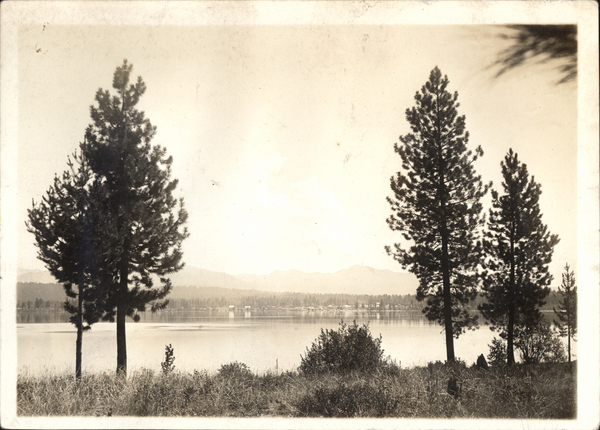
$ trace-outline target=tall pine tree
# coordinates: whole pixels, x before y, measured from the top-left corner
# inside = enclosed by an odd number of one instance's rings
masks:
[[[562,337],[567,337],[568,355],[568,361],[571,362],[571,339],[575,340],[577,332],[577,289],[575,275],[568,264],[566,264],[564,273],[562,273],[562,284],[558,287],[562,298],[559,304],[558,310],[554,307],[554,311],[559,320],[556,324]]]
[[[519,161],[517,154],[510,149],[501,164],[503,179],[502,183],[504,194],[500,195],[496,190],[492,190],[492,207],[489,214],[488,228],[484,240],[484,248],[486,253],[483,292],[487,302],[479,306],[485,318],[490,321],[492,330],[500,330],[500,336],[507,340],[507,365],[515,363],[514,352],[515,334],[538,325],[541,318],[540,308],[549,292],[549,285],[552,279],[547,267],[551,260],[554,247],[559,241],[558,236],[551,234],[543,223],[539,205],[541,187],[528,173],[527,166]]]
[[[130,84],[131,65],[126,60],[116,70],[113,77],[113,86],[117,95],[112,95],[106,90],[98,89],[95,99],[98,105],[90,107],[93,122],[87,129],[81,149],[98,181],[104,185],[105,193],[101,210],[105,224],[104,243],[113,251],[103,259],[102,283],[109,285],[107,297],[104,302],[105,320],[116,321],[117,339],[117,373],[126,374],[127,367],[126,336],[125,325],[127,316],[139,321],[138,312],[144,312],[148,304],[152,311],[164,308],[169,301],[165,299],[172,287],[168,275],[183,268],[181,243],[188,235],[186,226],[187,213],[183,206],[183,199],[178,200],[172,196],[178,181],[171,178],[172,157],[167,156],[165,148],[150,143],[157,130],[136,106],[147,88],[140,76],[134,84]],[[158,277],[159,285],[154,286]]]
[[[89,329],[102,315],[101,303],[103,296],[103,287],[97,282],[100,268],[98,263],[102,249],[97,239],[102,226],[98,221],[101,217],[96,209],[94,200],[98,195],[100,183],[94,183],[89,166],[81,155],[74,154],[73,159],[68,160],[68,169],[60,176],[55,176],[53,184],[38,204],[32,203],[32,207],[28,212],[27,229],[35,235],[39,259],[43,261],[50,272],[64,287],[67,297],[63,307],[71,314],[70,321],[77,327],[76,348],[76,379],[81,379],[83,332]],[[77,306],[73,305],[68,298],[77,298]]]
[[[406,249],[399,243],[385,249],[405,268],[409,269],[420,280],[416,295],[419,301],[427,300],[423,311],[428,319],[437,321],[444,327],[446,339],[447,361],[455,361],[453,340],[467,329],[477,326],[477,316],[470,313],[467,304],[476,297],[478,284],[477,267],[482,257],[482,247],[479,238],[479,232],[484,222],[481,200],[491,185],[484,185],[474,169],[474,163],[484,152],[478,146],[474,155],[467,147],[469,135],[465,127],[465,117],[458,115],[458,93],[451,94],[447,89],[449,81],[437,67],[432,70],[428,81],[415,96],[416,106],[406,110],[406,118],[413,132],[400,137],[400,143],[394,146],[402,161],[402,170],[390,180],[394,198],[388,198],[393,214],[386,220],[391,229],[402,232],[404,239],[413,243]]]

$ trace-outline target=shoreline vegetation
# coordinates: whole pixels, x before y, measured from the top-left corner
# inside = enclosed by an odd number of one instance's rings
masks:
[[[204,371],[182,372],[163,364],[163,370],[144,369],[130,372],[127,378],[111,373],[84,374],[78,383],[70,371],[36,377],[21,373],[17,378],[17,408],[19,416],[64,416],[251,417],[352,417],[570,419],[576,418],[576,363],[552,363],[500,365],[484,370],[475,365],[467,366],[464,362],[444,363],[439,361],[426,366],[403,368],[391,361],[373,371],[309,374],[298,371],[254,373],[243,363],[231,363],[212,373]]]

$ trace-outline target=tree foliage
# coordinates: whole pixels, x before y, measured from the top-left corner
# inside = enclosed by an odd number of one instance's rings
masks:
[[[102,204],[99,210],[103,217],[103,244],[112,251],[103,256],[102,264],[104,268],[102,282],[108,285],[107,297],[103,304],[104,320],[117,321],[117,370],[126,372],[125,316],[139,320],[138,312],[145,312],[147,304],[154,310],[164,308],[169,301],[165,299],[172,287],[168,275],[183,268],[181,243],[188,235],[186,227],[187,213],[183,206],[183,199],[178,200],[172,195],[177,185],[177,180],[171,178],[172,157],[167,156],[166,149],[158,145],[152,146],[151,142],[157,130],[136,106],[147,88],[140,76],[134,84],[130,84],[131,65],[126,60],[116,70],[113,77],[113,87],[117,94],[112,96],[108,90],[98,89],[95,99],[98,105],[90,108],[92,124],[87,127],[81,150],[96,178],[103,186]],[[160,286],[156,286],[153,277],[158,277]]]
[[[546,225],[542,223],[542,216],[539,205],[541,186],[529,175],[526,164],[520,162],[517,155],[511,149],[501,163],[504,194],[500,195],[496,190],[492,190],[492,207],[489,213],[488,229],[485,234],[484,243],[485,252],[483,294],[487,301],[478,307],[489,322],[492,330],[500,330],[507,339],[507,356],[508,364],[514,363],[514,350],[515,328],[536,327],[542,317],[539,310],[550,291],[548,287],[552,279],[547,269],[552,257],[554,247],[559,241],[558,236],[550,234]]]
[[[497,77],[512,69],[519,67],[535,59],[544,62],[552,61],[560,63],[559,70],[563,77],[557,82],[561,84],[573,80],[577,77],[577,25],[508,25],[509,33],[501,35],[505,39],[511,40],[512,44],[500,54],[494,65],[500,67]]]
[[[559,288],[559,292],[562,296],[562,300],[559,304],[558,310],[554,307],[554,311],[558,318],[558,322],[555,322],[559,330],[560,336],[567,337],[568,347],[568,359],[571,363],[571,340],[575,340],[577,332],[577,289],[575,275],[568,264],[566,264],[564,273],[562,273],[562,282]]]
[[[419,280],[417,299],[427,303],[423,311],[428,319],[438,321],[445,329],[448,361],[455,360],[453,338],[477,325],[477,316],[470,313],[467,304],[476,297],[478,281],[477,267],[482,257],[482,248],[479,231],[484,223],[481,200],[491,185],[484,185],[475,171],[474,163],[483,153],[481,147],[477,147],[474,154],[468,147],[469,134],[465,124],[465,117],[458,115],[458,93],[451,94],[447,89],[449,81],[436,66],[432,71],[428,81],[415,96],[416,106],[406,110],[406,117],[412,132],[400,137],[400,144],[396,143],[394,148],[401,158],[403,170],[390,180],[394,198],[388,197],[393,213],[387,220],[391,229],[402,233],[404,239],[412,243],[406,250],[400,242],[386,249],[399,263],[417,276]]]
[[[337,373],[364,372],[374,371],[384,363],[381,345],[381,337],[373,338],[367,325],[359,327],[355,321],[349,326],[342,321],[338,330],[321,329],[321,334],[307,351],[304,357],[301,357],[301,363],[299,370],[303,373],[316,374],[332,372]]]

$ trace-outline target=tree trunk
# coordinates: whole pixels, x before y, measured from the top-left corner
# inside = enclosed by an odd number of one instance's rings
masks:
[[[126,339],[126,313],[128,285],[128,267],[127,256],[125,255],[122,259],[121,263],[120,274],[119,297],[117,307],[116,323],[117,339],[117,373],[125,377],[127,373],[127,362]]]
[[[83,288],[81,279],[80,277],[78,289],[79,290],[78,297],[77,329],[76,346],[76,379],[78,382],[81,378],[82,356],[82,348],[83,326]]]
[[[444,309],[444,321],[447,356],[447,361],[451,362],[455,361],[453,338],[452,307],[451,299],[450,282],[448,258],[448,243],[444,228],[444,233],[442,233],[442,265],[443,287]]]
[[[439,121],[440,114],[438,105],[438,124],[437,128],[438,134],[437,139],[439,152],[438,157],[438,165],[440,177],[439,189],[441,198],[440,207],[442,216],[440,230],[442,242],[442,250],[441,263],[443,287],[444,317],[444,324],[447,355],[447,362],[455,362],[453,338],[452,303],[450,284],[450,275],[448,241],[449,234],[447,229],[446,212],[446,203],[445,198],[446,196],[443,151],[440,138],[441,135]]]
[[[447,355],[447,362],[455,362],[453,338],[452,307],[450,284],[450,270],[448,256],[448,240],[449,234],[447,230],[446,209],[446,195],[447,191],[445,185],[445,164],[442,140],[442,129],[440,121],[441,114],[439,102],[440,97],[439,92],[436,92],[436,124],[435,139],[437,143],[438,155],[439,182],[438,189],[440,200],[441,221],[440,230],[442,242],[442,250],[441,263],[443,287],[444,317],[444,324]]]
[[[515,273],[514,250],[514,226],[512,226],[513,232],[511,232],[511,244],[510,242],[511,250],[511,265],[510,270],[509,301],[508,318],[507,337],[507,365],[511,365],[515,363],[514,352],[514,333],[515,311],[514,291],[515,289]]]
[[[507,363],[509,366],[515,363],[514,352],[514,310],[512,304],[509,309],[509,313],[507,333]]]
[[[570,319],[568,319],[567,329],[568,345],[568,362],[571,363],[571,334]]]
[[[127,370],[126,336],[125,317],[126,317],[125,310],[125,306],[122,304],[117,304],[117,311],[116,319],[117,329],[117,374],[124,376],[126,376]]]

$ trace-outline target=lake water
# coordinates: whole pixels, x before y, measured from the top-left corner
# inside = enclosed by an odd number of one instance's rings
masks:
[[[127,320],[127,339],[128,369],[150,368],[159,371],[165,356],[165,345],[171,344],[174,349],[176,370],[191,372],[195,369],[214,371],[224,364],[236,361],[246,363],[255,374],[278,370],[293,370],[299,366],[301,357],[320,334],[321,329],[337,329],[341,319],[350,324],[354,319],[359,324],[368,323],[373,336],[381,336],[385,356],[389,356],[405,367],[424,365],[431,361],[446,359],[445,337],[441,326],[428,321],[420,312],[386,311],[316,311],[229,312],[224,311],[148,314],[138,323]],[[50,371],[74,370],[76,330],[72,324],[63,322],[24,323],[24,317],[17,322],[18,371],[38,375]],[[116,368],[116,326],[112,323],[96,323],[83,337],[83,372],[112,371]],[[481,354],[488,355],[488,345],[495,335],[485,326],[477,330],[468,332],[455,341],[455,355],[470,364]]]

